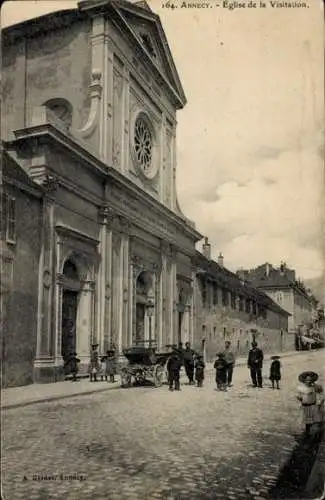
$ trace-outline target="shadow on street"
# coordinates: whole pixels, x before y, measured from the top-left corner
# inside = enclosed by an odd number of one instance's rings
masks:
[[[324,436],[324,431],[320,430],[312,436],[301,435],[297,439],[297,443],[289,459],[280,472],[276,485],[269,490],[267,499],[307,499],[306,490],[307,483],[309,478],[322,440]],[[319,494],[323,493],[321,484]]]

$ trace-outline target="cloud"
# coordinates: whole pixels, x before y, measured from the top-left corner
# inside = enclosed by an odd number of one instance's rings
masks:
[[[194,196],[190,197],[191,202],[187,204],[186,193],[181,200],[183,208],[197,224],[201,231],[208,235],[215,249],[215,256],[220,250],[224,253],[227,265],[233,268],[242,267],[251,267],[267,260],[276,264],[282,259],[296,267],[301,274],[310,277],[321,274],[323,267],[321,252],[321,193],[318,187],[323,182],[323,168],[316,150],[306,150],[302,152],[294,150],[283,152],[279,157],[265,159],[249,166],[250,179],[245,183],[239,183],[232,179],[232,172],[229,172],[229,180],[213,187],[206,185],[207,193],[217,193],[216,199],[210,196]],[[243,170],[238,166],[237,171]]]

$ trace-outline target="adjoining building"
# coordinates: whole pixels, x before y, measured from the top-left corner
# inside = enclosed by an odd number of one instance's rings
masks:
[[[138,339],[155,340],[159,346],[185,339],[193,340],[194,332],[193,294],[195,243],[203,238],[179,208],[176,191],[176,112],[185,106],[186,100],[161,22],[145,2],[81,1],[77,8],[53,13],[6,28],[2,33],[2,134],[6,165],[2,205],[9,208],[8,227],[2,234],[2,257],[8,276],[6,288],[1,291],[6,320],[2,333],[3,385],[19,385],[36,381],[54,381],[63,377],[63,363],[69,352],[76,351],[81,361],[81,371],[87,367],[91,343],[98,343],[101,354],[113,343],[120,352]],[[12,225],[16,223],[14,239]]]
[[[211,259],[211,249],[207,237],[202,252],[196,252],[196,266],[197,272],[195,284],[195,310],[196,342],[200,343],[205,338],[206,359],[210,360],[214,358],[219,349],[223,349],[226,340],[230,340],[234,348],[240,355],[247,354],[253,340],[256,340],[265,352],[278,352],[294,349],[294,336],[288,334],[288,321],[291,315],[282,308],[265,293],[255,288],[247,282],[225,268],[222,254],[220,254],[217,262]]]
[[[313,321],[317,308],[318,302],[309,290],[307,290],[302,281],[297,280],[295,271],[288,268],[286,264],[282,263],[278,268],[268,263],[266,263],[251,270],[240,270],[237,272],[238,276],[248,281],[259,290],[263,291],[277,303],[281,307],[290,313],[289,322],[289,331],[294,332],[297,327],[305,326],[307,328]]]

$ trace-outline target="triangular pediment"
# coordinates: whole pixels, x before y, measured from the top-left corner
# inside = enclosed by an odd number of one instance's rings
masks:
[[[183,107],[186,103],[186,97],[181,83],[178,74],[162,25],[158,16],[152,12],[148,4],[144,1],[135,2],[117,1],[112,4],[121,21],[137,41],[139,46],[150,59],[151,63],[156,67],[161,75],[168,83],[178,98],[180,107]]]

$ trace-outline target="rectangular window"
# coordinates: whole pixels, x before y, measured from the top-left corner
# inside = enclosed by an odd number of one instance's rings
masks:
[[[236,294],[232,293],[231,294],[231,307],[232,309],[236,309]]]
[[[256,315],[257,314],[257,310],[256,303],[253,303],[253,314]]]
[[[228,306],[229,301],[229,297],[228,290],[224,289],[222,289],[222,305],[224,306]]]
[[[249,299],[246,299],[245,304],[245,312],[249,314],[251,311],[251,303]]]
[[[225,326],[223,329],[223,335],[225,339],[227,331],[227,330]]]
[[[239,311],[243,311],[244,309],[244,299],[241,295],[239,298]]]
[[[6,226],[5,230],[6,234],[6,241],[10,243],[15,243],[16,239],[16,202],[15,198],[5,195],[5,222]]]
[[[213,330],[213,334],[215,340],[216,337],[216,328],[214,325]]]

